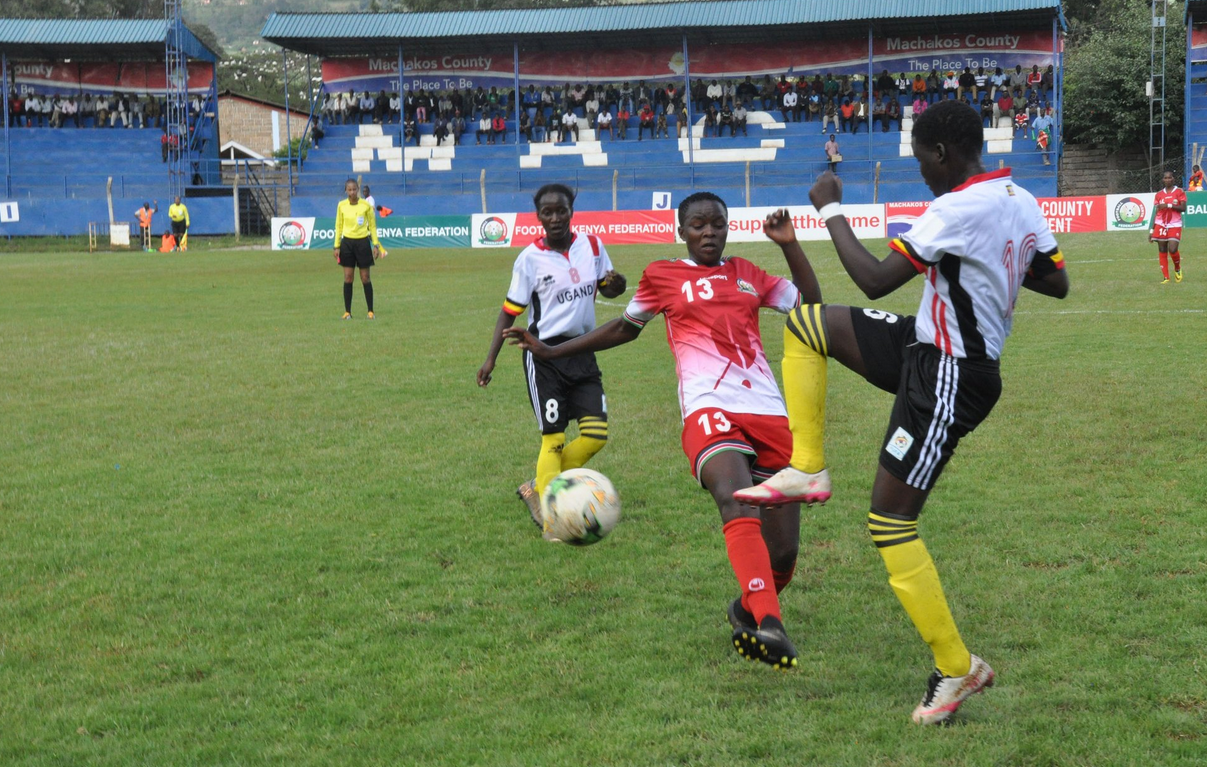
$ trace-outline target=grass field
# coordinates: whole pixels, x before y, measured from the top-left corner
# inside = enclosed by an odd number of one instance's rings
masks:
[[[339,274],[329,255],[217,250],[186,255],[15,253],[0,257],[0,519],[0,764],[9,765],[1116,765],[1202,765],[1207,748],[1207,462],[1207,266],[1207,233],[1189,233],[1185,283],[1159,286],[1155,250],[1140,234],[1062,236],[1074,289],[1063,303],[1024,292],[1003,362],[1005,392],[992,417],[964,443],[933,495],[921,525],[968,645],[998,669],[998,686],[964,706],[954,727],[919,730],[908,721],[929,672],[929,653],[896,601],[863,525],[890,397],[831,364],[828,441],[836,498],[805,514],[798,577],[784,597],[784,619],[801,652],[800,668],[786,675],[742,660],[729,648],[724,606],[736,592],[712,500],[694,484],[681,451],[673,364],[659,319],[634,344],[601,354],[611,414],[611,442],[592,464],[615,480],[626,516],[609,540],[585,550],[541,542],[512,491],[531,474],[538,442],[515,349],[506,348],[489,390],[473,384],[505,289],[514,251],[396,251],[374,272],[379,320],[367,323],[358,286],[354,322],[341,322]],[[862,304],[828,244],[807,244],[830,302]],[[678,250],[616,246],[612,257],[634,286],[644,264]],[[773,246],[733,246],[730,251],[784,274]],[[876,307],[912,312],[922,286],[914,282]],[[778,372],[782,320],[764,314],[764,339]],[[620,299],[600,303],[600,322],[620,314]]]

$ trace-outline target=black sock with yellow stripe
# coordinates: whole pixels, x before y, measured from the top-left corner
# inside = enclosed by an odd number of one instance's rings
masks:
[[[889,573],[889,583],[923,639],[931,647],[935,660],[935,667],[946,676],[964,676],[970,671],[970,654],[962,641],[946,600],[934,563],[918,534],[917,519],[872,510],[868,516],[868,529]]]
[[[607,422],[606,418],[585,416],[578,419],[579,436],[567,444],[562,453],[562,471],[584,466],[590,458],[602,449],[606,443],[608,437]]]

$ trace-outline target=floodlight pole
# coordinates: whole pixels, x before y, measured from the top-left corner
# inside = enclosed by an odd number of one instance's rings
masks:
[[[872,77],[874,69],[874,47],[873,28],[871,23],[868,24],[868,64],[867,75],[865,80],[863,97],[869,111],[871,110],[872,106],[869,100],[872,92]],[[868,129],[869,163],[873,161],[874,153],[871,116],[870,114],[865,117],[866,128]]]
[[[684,66],[684,96],[688,114],[687,129],[689,163],[691,178],[691,189],[695,192],[694,141],[694,123],[691,99],[690,76],[690,66],[689,51],[686,30],[682,34],[682,43]]]
[[[1197,158],[1191,156],[1190,131],[1183,129],[1183,135],[1184,153],[1183,151],[1184,164],[1182,178],[1187,180],[1186,184],[1189,185],[1188,179]],[[1188,105],[1190,101],[1192,74],[1192,54],[1186,56],[1185,65],[1184,92],[1184,105]],[[1194,20],[1193,13],[1188,10],[1186,32],[1186,51],[1193,51],[1192,33],[1194,26]]]
[[[513,41],[513,64],[514,86],[513,109],[515,120],[514,142],[518,150],[519,140],[520,110],[520,85],[519,72],[520,68],[519,51],[519,46],[518,41]]]
[[[403,55],[403,47],[400,41],[397,47],[398,79],[398,86],[397,91],[400,104],[400,111],[398,129],[401,152],[402,171],[405,175],[405,151],[406,147],[404,126],[405,120],[405,97],[403,89],[403,81],[405,74],[405,67]]]
[[[285,112],[287,148],[287,175],[289,192],[291,197],[293,192],[292,151],[290,120],[291,115],[289,104],[289,79],[288,72],[287,53],[286,49],[282,48]]]
[[[1052,125],[1050,150],[1055,154],[1056,160],[1055,170],[1059,180],[1060,136],[1059,126],[1061,117],[1061,95],[1059,81],[1064,68],[1060,64],[1059,13],[1053,17],[1052,35],[1054,75],[1052,85],[1053,90],[1052,105],[1055,117]],[[1056,189],[1059,191],[1059,181]]]

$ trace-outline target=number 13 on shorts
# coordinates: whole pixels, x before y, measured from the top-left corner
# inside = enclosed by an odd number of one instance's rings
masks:
[[[712,436],[713,432],[722,433],[729,431],[732,425],[723,412],[719,411],[715,411],[711,413],[705,412],[700,412],[700,416],[696,419],[705,436]]]

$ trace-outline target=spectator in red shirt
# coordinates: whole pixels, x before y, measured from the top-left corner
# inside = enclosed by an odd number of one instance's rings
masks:
[[[652,140],[654,137],[654,126],[655,114],[648,102],[643,102],[639,114],[639,141],[642,141],[642,135],[644,130],[649,129]]]
[[[994,127],[997,127],[998,120],[1003,116],[1013,120],[1014,116],[1013,99],[1009,92],[1003,89],[1000,96],[995,105],[995,112]]]
[[[855,108],[848,99],[844,101],[840,108],[841,116],[841,127],[840,132],[849,132],[853,130],[852,124],[855,112]]]

